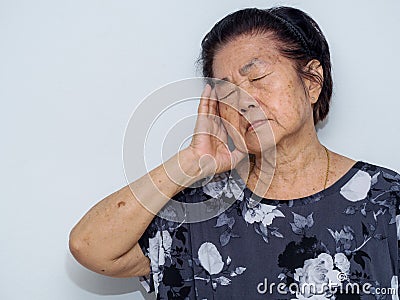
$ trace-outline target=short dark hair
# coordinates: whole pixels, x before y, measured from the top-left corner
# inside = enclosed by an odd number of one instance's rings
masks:
[[[303,78],[307,78],[318,81],[321,86],[321,92],[317,101],[313,107],[313,111],[314,125],[326,118],[329,111],[329,106],[332,93],[332,89],[333,83],[332,79],[329,46],[321,30],[316,22],[306,13],[296,8],[280,6],[267,9],[247,8],[231,13],[216,23],[203,39],[201,45],[201,54],[198,62],[201,64],[203,76],[209,78],[213,78],[213,60],[216,53],[220,48],[240,35],[253,34],[272,34],[272,36],[278,43],[278,49],[283,56],[293,60],[297,73]],[[323,70],[323,79],[304,69],[307,63],[314,59],[319,61]]]

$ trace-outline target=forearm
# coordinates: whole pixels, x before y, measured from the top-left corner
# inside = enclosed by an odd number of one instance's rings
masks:
[[[91,208],[73,229],[70,235],[70,245],[71,251],[80,263],[93,270],[110,274],[121,268],[134,262],[140,254],[134,247],[156,214],[172,197],[183,189],[201,178],[199,165],[195,158],[190,152],[183,150],[161,165],[129,185],[110,195]],[[117,270],[105,270],[106,267]]]

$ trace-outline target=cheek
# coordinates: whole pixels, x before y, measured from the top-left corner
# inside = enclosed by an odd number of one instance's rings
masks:
[[[288,119],[294,121],[300,117],[304,112],[305,108],[304,97],[304,93],[302,85],[298,82],[296,82],[292,79],[287,81],[284,85],[277,83],[273,88],[273,92],[275,100],[272,105],[275,113],[281,119]]]
[[[220,115],[224,122],[224,124],[227,124],[228,122],[229,127],[233,127],[237,129],[239,128],[240,116],[240,115],[235,109],[228,105],[223,103],[219,103],[219,109]],[[226,129],[229,130],[229,128]]]
[[[224,126],[226,129],[228,134],[232,139],[236,147],[238,147],[241,151],[245,151],[246,150],[246,146],[244,144],[240,125],[241,119],[240,121],[241,116],[237,111],[228,105],[224,104],[220,104],[219,107],[220,115],[222,119]]]

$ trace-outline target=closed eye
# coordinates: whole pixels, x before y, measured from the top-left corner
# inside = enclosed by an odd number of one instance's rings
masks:
[[[236,91],[232,91],[230,92],[226,95],[222,97],[221,97],[217,100],[222,100],[227,98],[235,92]]]
[[[249,79],[250,82],[252,82],[260,80],[273,73],[271,72],[266,74],[265,74],[255,78]]]

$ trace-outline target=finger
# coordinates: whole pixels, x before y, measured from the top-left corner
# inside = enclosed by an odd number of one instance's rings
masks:
[[[198,108],[198,114],[208,114],[209,112],[209,99],[211,91],[211,86],[208,84],[207,83],[201,95],[200,102]]]
[[[217,114],[220,118],[221,116],[220,111],[220,107],[218,99],[216,102],[217,102],[216,106]]]
[[[213,115],[218,116],[218,104],[216,96],[215,89],[212,89],[210,93],[208,104],[209,114]]]
[[[228,134],[225,127],[223,126],[222,122],[219,122],[218,127],[219,125],[218,136],[223,143],[226,144],[228,143]]]
[[[230,123],[226,120],[224,120],[221,116],[220,118],[220,125],[225,133],[228,134],[228,130],[227,129],[228,127],[232,129],[232,127],[235,133],[236,131]]]

